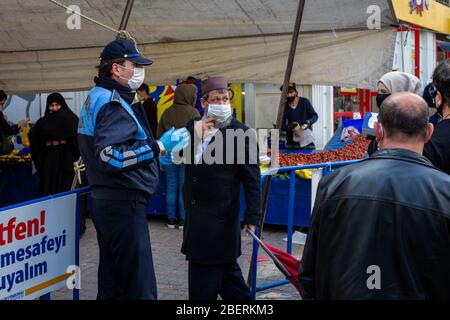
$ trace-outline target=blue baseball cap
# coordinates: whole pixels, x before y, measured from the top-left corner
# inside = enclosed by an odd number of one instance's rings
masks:
[[[140,65],[152,65],[153,61],[142,56],[138,49],[136,44],[133,41],[125,39],[118,39],[120,40],[115,40],[106,45],[101,54],[99,59],[104,60],[125,59]]]

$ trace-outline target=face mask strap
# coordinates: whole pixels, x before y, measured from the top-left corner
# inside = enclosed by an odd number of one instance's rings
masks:
[[[128,81],[133,78],[134,74],[134,67],[133,69],[133,76],[129,79],[127,79],[123,77],[120,75],[119,76],[120,79]],[[133,68],[128,68],[120,64],[117,64],[118,66],[124,69],[129,70]]]

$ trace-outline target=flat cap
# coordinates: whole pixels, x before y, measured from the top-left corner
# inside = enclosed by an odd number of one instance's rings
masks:
[[[228,90],[228,81],[224,78],[226,77],[212,77],[203,81],[202,84],[201,89],[202,95],[204,95],[214,90],[219,90],[223,89]]]

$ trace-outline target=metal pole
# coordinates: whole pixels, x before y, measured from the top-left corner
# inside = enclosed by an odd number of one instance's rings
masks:
[[[252,230],[247,230],[247,231],[252,237],[260,245],[273,261],[283,274],[287,277],[291,277],[291,275],[290,273],[281,262],[275,255],[275,254],[271,252],[267,246],[258,238]]]
[[[127,0],[126,7],[125,7],[119,27],[119,30],[126,30],[127,25],[129,20],[134,3],[134,0]]]
[[[291,77],[295,56],[302,19],[306,0],[300,0],[299,3],[291,45],[283,84],[282,92],[279,105],[276,125],[276,129],[280,129],[282,125],[287,94],[288,89],[288,85]],[[261,207],[261,218],[260,222],[261,234],[262,236],[265,219],[267,208],[269,194],[272,176],[269,176],[266,183]],[[275,163],[278,155],[272,152],[271,157],[271,163]],[[276,140],[275,143],[279,143]],[[272,145],[274,143],[272,140]]]
[[[289,81],[290,81],[298,40],[306,0],[299,0],[298,8],[292,38],[290,50],[284,79],[283,83],[283,87],[279,105],[277,117],[276,128],[274,129],[279,129],[281,128],[284,112],[285,103],[287,95]],[[263,229],[267,208],[271,182],[272,176],[269,176],[264,187],[264,191],[260,209],[261,216],[260,223],[260,236],[262,240]],[[251,263],[247,279],[247,283],[250,287],[251,283],[251,276],[253,265]],[[271,163],[275,163],[275,160],[278,155],[272,152],[271,157]],[[279,143],[277,140],[275,143]],[[274,141],[272,141],[273,146]]]
[[[80,241],[80,198],[81,192],[77,192],[76,195],[76,207],[75,228],[75,263],[76,267],[81,268],[80,265],[80,259],[79,255],[80,251],[79,249]],[[74,287],[73,290],[73,300],[78,301],[80,296],[80,293],[78,288]],[[79,285],[78,280],[78,276],[75,272],[77,285]]]

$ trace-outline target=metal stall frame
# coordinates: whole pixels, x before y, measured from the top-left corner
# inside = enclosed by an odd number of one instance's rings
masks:
[[[352,161],[348,161],[307,165],[276,168],[269,169],[262,175],[261,184],[264,186],[268,177],[278,173],[289,172],[290,174],[288,210],[287,214],[288,218],[287,245],[286,252],[290,254],[292,253],[292,242],[294,218],[295,185],[296,170],[311,169],[323,169],[323,177],[334,169],[345,166],[358,163],[363,160],[354,160]],[[251,269],[251,291],[252,299],[256,300],[256,293],[262,291],[272,288],[284,285],[290,282],[286,279],[277,281],[258,286],[256,285],[257,277],[257,263],[259,244],[256,240],[253,240],[253,245],[250,269]],[[260,238],[260,231],[258,228],[256,235]]]

